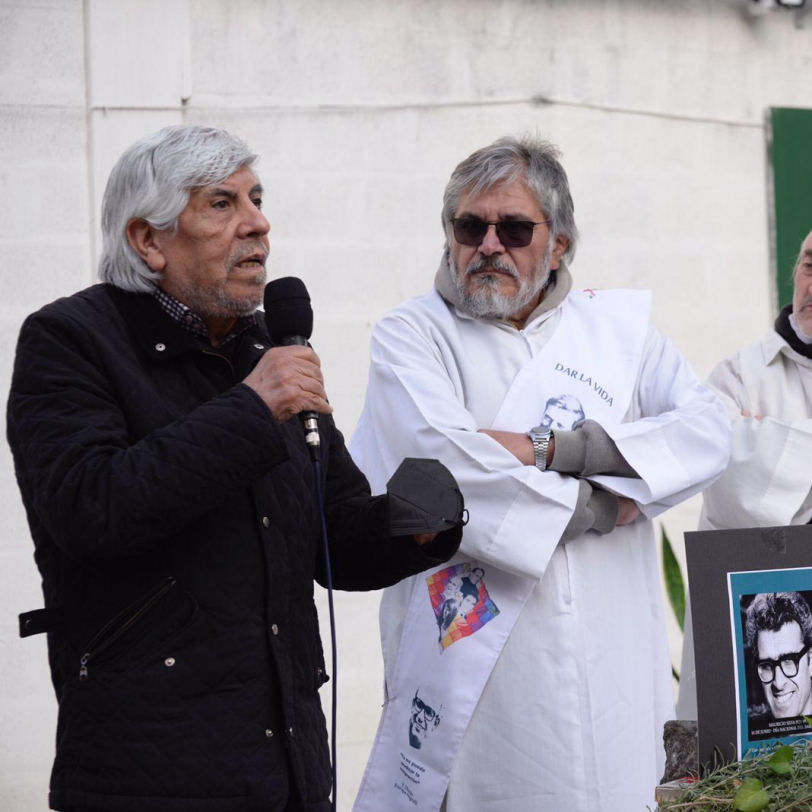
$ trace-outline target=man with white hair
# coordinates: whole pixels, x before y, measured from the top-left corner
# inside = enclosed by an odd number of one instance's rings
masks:
[[[724,476],[705,491],[700,529],[722,529],[755,526],[776,526],[809,523],[812,518],[812,235],[812,231],[803,242],[794,269],[793,301],[780,311],[773,328],[760,340],[719,363],[708,378],[708,383],[718,391],[732,423],[733,439],[730,464]]]
[[[59,704],[57,748],[51,782],[50,807],[65,812],[327,812],[331,781],[326,728],[317,691],[326,680],[312,581],[326,582],[319,505],[323,500],[336,588],[376,589],[446,560],[459,546],[460,529],[449,527],[434,537],[432,522],[409,503],[425,507],[402,476],[394,496],[370,497],[367,481],[353,463],[331,418],[317,354],[307,346],[274,346],[261,310],[270,225],[262,210],[263,190],[254,167],[256,157],[241,140],[218,128],[169,127],[129,147],[111,173],[103,204],[104,251],[100,284],[42,308],[26,320],[20,334],[8,411],[8,435],[41,571],[46,607],[21,616],[21,635],[47,632],[53,683]],[[323,465],[318,489],[298,415],[305,409],[317,412]],[[443,471],[430,464],[432,488]]]
[[[793,270],[793,300],[780,311],[771,330],[761,339],[720,362],[711,373],[707,381],[718,393],[731,422],[733,435],[730,463],[724,475],[704,491],[699,530],[712,530],[809,524],[812,520],[812,235],[811,231],[803,242]],[[678,713],[680,718],[697,719],[697,708],[693,633],[690,610],[686,615],[686,636],[684,640]]]
[[[531,138],[504,138],[474,153],[455,169],[446,188],[442,216],[446,245],[432,291],[393,310],[374,328],[367,402],[350,450],[375,487],[380,487],[405,452],[441,458],[461,484],[471,516],[460,556],[452,562],[485,571],[478,588],[486,596],[466,618],[465,633],[453,634],[438,648],[432,599],[442,587],[443,574],[412,578],[385,592],[380,612],[386,681],[383,717],[355,812],[398,812],[408,809],[491,812],[627,812],[649,806],[663,766],[662,724],[673,716],[670,662],[666,646],[652,517],[698,492],[722,472],[727,459],[729,427],[713,394],[699,382],[680,353],[649,324],[649,292],[576,290],[566,262],[574,256],[577,234],[567,178],[554,146]],[[417,686],[443,702],[443,723],[417,754],[406,749],[401,733]]]

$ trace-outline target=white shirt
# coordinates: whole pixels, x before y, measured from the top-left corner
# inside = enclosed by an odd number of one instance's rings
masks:
[[[812,361],[794,351],[778,333],[772,329],[760,340],[722,361],[714,368],[708,380],[722,402],[732,426],[732,447],[729,465],[724,475],[705,490],[698,530],[709,530],[780,526],[808,523],[812,517]],[[686,611],[678,711],[680,719],[697,719],[696,679],[692,616],[689,603]],[[750,416],[743,416],[742,410],[750,411]]]
[[[732,425],[733,437],[730,463],[724,476],[705,491],[703,509],[699,529],[723,529],[759,526],[779,526],[808,523],[812,517],[812,361],[796,352],[772,329],[764,338],[721,362],[715,367],[708,380],[719,394]],[[741,410],[749,411],[752,416],[744,417]]]

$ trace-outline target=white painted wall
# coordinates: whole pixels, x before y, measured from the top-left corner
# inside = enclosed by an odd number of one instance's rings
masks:
[[[389,308],[429,287],[442,247],[439,214],[442,188],[458,160],[502,134],[534,128],[561,146],[570,176],[583,243],[572,271],[583,286],[645,286],[655,290],[655,320],[705,376],[717,360],[767,330],[773,316],[769,270],[765,110],[770,106],[812,107],[812,17],[787,12],[751,17],[743,0],[341,0],[0,0],[0,271],[3,281],[0,388],[7,390],[17,330],[26,313],[95,281],[99,205],[107,174],[120,152],[139,136],[170,123],[191,122],[220,125],[240,135],[259,152],[272,230],[272,274],[299,274],[310,288],[316,312],[315,333],[338,423],[350,434],[362,407],[370,326]],[[21,812],[45,810],[55,714],[43,639],[18,640],[15,614],[41,605],[38,578],[8,450],[0,447],[0,636],[0,808]],[[376,627],[377,595],[339,596],[341,810],[349,810],[377,724],[381,674]],[[674,541],[696,524],[697,501],[670,512],[664,520]],[[679,633],[671,629],[672,652],[678,659]]]

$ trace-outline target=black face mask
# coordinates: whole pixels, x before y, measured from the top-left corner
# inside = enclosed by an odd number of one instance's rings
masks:
[[[387,484],[389,519],[389,535],[396,536],[441,532],[466,524],[468,519],[463,497],[452,474],[439,461],[431,459],[407,458],[401,464]]]

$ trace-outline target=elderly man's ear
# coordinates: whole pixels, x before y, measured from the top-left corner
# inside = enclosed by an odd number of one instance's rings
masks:
[[[147,221],[140,219],[134,219],[128,223],[126,232],[129,243],[135,252],[146,262],[150,269],[156,272],[163,271],[166,267],[166,259],[160,247],[156,230]]]
[[[555,240],[551,260],[550,266],[552,270],[557,270],[560,264],[561,258],[568,248],[570,243],[569,239],[562,235],[558,235]]]

